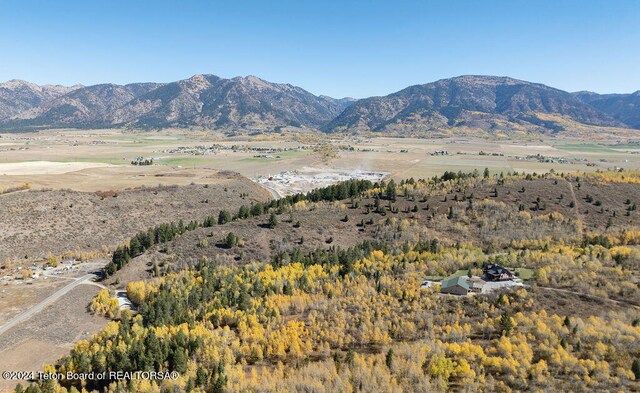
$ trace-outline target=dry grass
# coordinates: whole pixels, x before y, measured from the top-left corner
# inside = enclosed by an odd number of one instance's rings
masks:
[[[99,289],[95,286],[81,285],[27,321],[8,331],[0,337],[0,370],[27,371],[41,371],[44,365],[53,363],[60,357],[68,353],[73,344],[82,339],[87,339],[106,325],[107,319],[89,314],[86,308],[92,297],[96,295]],[[9,389],[19,381],[0,380],[0,390]]]
[[[570,184],[575,183],[575,178],[550,177],[537,179],[513,178],[498,186],[494,180],[477,180],[475,184],[448,192],[434,192],[423,200],[420,195],[404,197],[402,191],[393,205],[397,212],[386,211],[385,216],[371,211],[367,215],[365,205],[375,203],[372,197],[357,198],[358,208],[352,210],[350,201],[314,204],[312,209],[295,210],[277,215],[279,223],[273,230],[265,227],[268,215],[185,233],[168,244],[158,245],[134,260],[109,281],[119,279],[123,286],[128,281],[149,277],[154,262],[162,268],[168,266],[182,268],[203,258],[230,263],[245,263],[253,261],[268,261],[275,252],[297,247],[307,251],[334,246],[345,248],[365,240],[383,240],[391,243],[436,238],[449,243],[470,242],[490,252],[525,244],[537,244],[537,248],[547,241],[563,241],[568,244],[581,242],[580,232],[602,232],[640,226],[640,212],[634,212],[629,216],[622,215],[626,199],[634,200],[640,193],[640,184],[607,183],[606,190],[603,185],[583,180],[577,193],[576,208],[569,207],[572,200]],[[227,249],[222,245],[224,237],[231,231],[243,240],[244,246]],[[600,197],[603,203],[600,207],[587,203],[581,196],[587,193]],[[473,196],[473,209],[468,210],[469,202],[463,200],[463,195]],[[451,219],[447,218],[450,208],[454,213]],[[539,198],[541,208],[536,211],[536,203]],[[383,200],[382,205],[387,207],[388,201]],[[613,210],[617,211],[616,217],[612,217]],[[345,214],[350,218],[344,222]]]
[[[62,287],[68,282],[61,280],[51,279],[39,280],[31,284],[0,284],[0,324],[3,324],[23,311],[29,308]]]
[[[221,208],[232,209],[254,200],[263,200],[269,197],[269,193],[247,179],[233,173],[210,173],[210,185],[197,184],[178,187],[167,186],[116,191],[108,190],[90,193],[65,190],[40,191],[36,190],[0,195],[2,206],[0,210],[0,260],[19,260],[45,258],[50,253],[58,255],[70,250],[98,250],[105,246],[110,248],[128,239],[134,234],[153,225],[169,221],[202,219],[208,215],[217,215]],[[243,199],[240,194],[250,195]]]

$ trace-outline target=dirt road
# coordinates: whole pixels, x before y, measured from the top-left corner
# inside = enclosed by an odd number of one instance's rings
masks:
[[[580,212],[578,203],[574,189],[574,188],[570,180],[567,180],[568,185],[575,211],[576,217],[576,219],[580,222],[579,231],[580,236],[584,235],[583,234],[583,222]]]
[[[576,295],[581,297],[585,297],[599,301],[607,302],[621,306],[629,307],[637,309],[640,309],[640,307],[636,304],[621,300],[610,299],[588,294],[561,288],[557,288],[541,286],[538,285],[537,288],[539,289],[558,292],[571,294]]]

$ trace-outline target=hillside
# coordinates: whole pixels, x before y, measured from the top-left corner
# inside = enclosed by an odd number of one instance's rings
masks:
[[[118,191],[81,192],[69,190],[28,190],[0,195],[3,208],[0,212],[0,260],[16,260],[20,258],[45,258],[48,254],[61,255],[67,252],[92,252],[107,247],[112,247],[144,228],[168,220],[193,219],[197,217],[204,217],[217,211],[219,204],[236,208],[248,201],[265,200],[269,194],[253,182],[235,173],[227,172],[212,172],[207,179],[208,184],[203,185],[143,187]],[[241,199],[240,194],[252,196]]]
[[[609,182],[603,185],[594,175],[582,179],[547,176],[542,177],[512,176],[505,180],[474,178],[445,183],[439,182],[400,186],[397,193],[408,197],[397,197],[395,201],[377,201],[375,195],[335,202],[299,203],[295,207],[276,215],[279,224],[275,228],[265,229],[267,216],[260,215],[234,220],[223,225],[193,229],[170,241],[171,256],[163,252],[166,244],[158,244],[123,268],[121,282],[126,283],[134,275],[136,279],[149,278],[144,272],[151,261],[170,264],[172,260],[195,261],[204,256],[212,260],[232,260],[242,263],[271,260],[274,254],[300,248],[304,253],[328,247],[347,248],[365,241],[378,242],[416,242],[420,237],[421,231],[427,229],[430,236],[452,243],[459,238],[487,250],[514,246],[520,242],[543,242],[550,237],[569,242],[575,239],[577,230],[594,233],[637,226],[638,214],[630,208],[635,201],[634,195],[640,190],[640,184],[633,182]],[[244,241],[242,248],[227,248],[223,246],[225,237],[231,231]],[[562,219],[546,221],[551,212]],[[377,203],[383,205],[382,212],[375,212]]]
[[[574,93],[574,96],[616,119],[636,129],[640,129],[640,90],[630,94],[605,94],[601,95],[593,92],[580,92]]]
[[[174,125],[198,125],[213,128],[270,128],[289,125],[317,128],[337,115],[342,109],[341,105],[328,99],[316,96],[300,88],[287,84],[270,83],[254,76],[223,79],[213,75],[196,75],[189,79],[169,84],[131,101],[116,112],[112,120],[114,124],[126,124],[136,127],[164,127]]]
[[[125,287],[136,311],[122,310],[106,288],[88,306],[94,313],[112,319],[101,332],[79,343],[54,366],[58,373],[104,373],[109,377],[82,382],[69,377],[31,383],[41,391],[84,388],[90,391],[291,391],[299,392],[368,391],[538,391],[553,386],[553,391],[634,391],[640,374],[640,361],[638,357],[640,294],[637,283],[640,235],[635,200],[640,182],[639,171],[595,173],[496,176],[447,172],[440,177],[383,184],[355,180],[274,201],[252,204],[184,225],[166,223],[138,233],[114,252],[104,283],[112,289]],[[431,287],[422,283],[477,277],[489,263],[509,266],[527,284],[504,289],[449,295],[440,292],[440,282]],[[116,379],[111,371],[174,372],[174,377],[156,381]]]
[[[112,126],[110,119],[113,112],[138,96],[158,88],[161,84],[149,83],[139,83],[122,86],[111,84],[103,84],[79,88],[20,114],[20,118],[15,124],[30,126],[45,126],[52,125],[60,127],[81,127]]]
[[[349,132],[368,131],[402,132],[409,131],[424,131],[465,126],[488,131],[515,131],[523,127],[541,132],[560,132],[563,128],[560,124],[539,119],[536,114],[553,114],[562,116],[584,124],[603,126],[624,126],[623,123],[583,102],[569,93],[543,85],[518,80],[506,77],[482,76],[463,76],[454,78],[441,80],[428,84],[412,86],[384,97],[374,97],[360,100],[349,107],[339,116],[326,126],[325,130],[330,132],[343,131]]]

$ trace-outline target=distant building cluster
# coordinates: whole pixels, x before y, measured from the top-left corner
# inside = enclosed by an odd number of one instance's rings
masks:
[[[162,153],[177,154],[205,155],[216,154],[223,151],[234,152],[254,152],[261,153],[264,155],[284,152],[294,150],[293,148],[283,147],[279,148],[269,147],[257,147],[245,145],[236,145],[228,146],[217,144],[213,144],[209,146],[198,145],[200,146],[183,146],[161,150]],[[304,150],[305,146],[300,146],[295,149]]]
[[[153,165],[154,161],[154,159],[152,158],[146,158],[139,156],[141,157],[137,157],[133,160],[131,162],[132,165],[140,166]]]
[[[559,157],[550,157],[539,154],[534,155],[528,155],[525,157],[516,156],[515,159],[518,160],[526,160],[530,161],[534,160],[543,163],[549,163],[568,164],[571,162],[565,158]],[[580,161],[578,158],[573,161]]]

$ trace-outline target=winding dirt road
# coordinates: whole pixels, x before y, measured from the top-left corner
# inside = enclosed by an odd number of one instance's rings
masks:
[[[583,297],[586,297],[594,300],[607,302],[621,306],[629,307],[637,309],[640,309],[640,307],[636,304],[622,300],[611,299],[574,291],[562,288],[556,288],[537,285],[538,290],[539,289],[558,292],[571,294]]]

